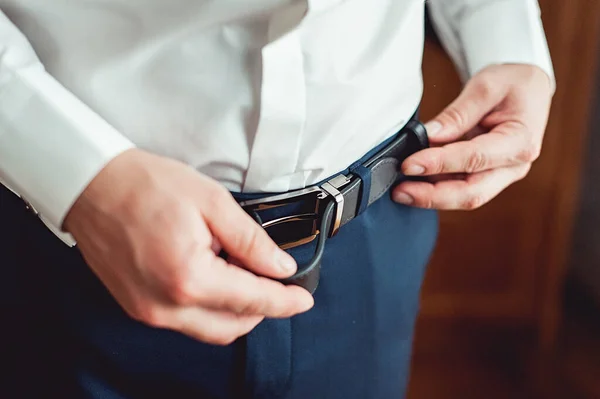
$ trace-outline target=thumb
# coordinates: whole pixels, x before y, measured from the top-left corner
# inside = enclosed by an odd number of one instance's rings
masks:
[[[494,80],[487,74],[480,74],[471,79],[465,86],[463,90],[458,97],[433,119],[425,124],[429,137],[431,142],[440,144],[455,141],[459,139],[478,125],[478,123],[504,99],[507,93],[507,85],[498,84],[494,84]]]
[[[225,196],[221,200],[212,202],[216,208],[203,213],[208,227],[230,257],[236,259],[235,263],[259,275],[274,278],[285,278],[295,274],[297,267],[294,258],[276,245],[263,228],[256,223],[237,203],[232,197]]]

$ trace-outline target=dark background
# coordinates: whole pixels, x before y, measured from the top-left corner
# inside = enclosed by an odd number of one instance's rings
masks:
[[[600,70],[598,63],[600,44],[600,2],[583,0],[539,0],[554,65],[558,86],[541,156],[526,179],[512,186],[489,204],[474,212],[444,212],[441,216],[441,237],[428,272],[422,296],[422,307],[415,343],[409,399],[496,398],[600,398],[600,205]],[[424,63],[425,88],[423,119],[435,115],[459,93],[461,86],[452,64],[435,37],[429,36]]]

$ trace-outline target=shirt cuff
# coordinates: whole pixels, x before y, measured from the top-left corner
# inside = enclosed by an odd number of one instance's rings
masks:
[[[540,67],[548,76],[552,91],[556,89],[555,77],[547,43],[541,19],[541,12],[537,1],[529,0],[508,0],[492,2],[488,5],[477,7],[470,11],[458,25],[458,35],[463,48],[465,65],[463,72],[469,77],[474,75],[485,67],[495,64],[528,64]]]
[[[72,246],[76,243],[71,236],[62,230],[63,221],[74,202],[91,181],[110,160],[134,145],[99,116],[85,105],[44,70],[40,64],[16,70],[2,70],[0,74],[0,181],[29,204],[51,231],[67,244]]]

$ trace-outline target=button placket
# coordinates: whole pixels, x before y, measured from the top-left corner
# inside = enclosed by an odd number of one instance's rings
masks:
[[[298,31],[307,11],[307,2],[301,2],[280,11],[272,16],[269,28],[269,38],[274,40],[262,49],[262,76],[260,114],[258,126],[251,148],[249,166],[242,190],[285,191],[290,188],[290,179],[296,168],[306,115],[306,89],[302,50]],[[273,181],[269,187],[264,186],[264,181]]]

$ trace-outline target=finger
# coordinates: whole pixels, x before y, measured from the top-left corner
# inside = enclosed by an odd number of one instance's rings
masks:
[[[284,278],[293,275],[297,269],[295,259],[278,247],[262,227],[257,224],[235,201],[228,193],[219,193],[212,196],[207,210],[203,213],[208,226],[226,252],[237,259],[248,269],[258,274],[274,278]]]
[[[314,299],[308,291],[298,286],[286,286],[279,282],[263,277],[257,276],[246,270],[233,265],[229,264],[221,258],[215,258],[214,263],[205,277],[198,283],[202,285],[198,290],[200,294],[199,305],[221,310],[226,310],[242,314],[250,314],[263,315],[267,317],[278,318],[290,317],[308,310],[314,305]]]
[[[489,72],[484,72],[477,75],[468,82],[458,97],[439,114],[430,121],[425,124],[432,146],[437,143],[455,141],[471,130],[504,99],[508,92],[509,85],[503,84],[495,84],[493,73]]]
[[[461,141],[438,147],[426,149],[418,152],[405,160],[402,165],[402,170],[405,175],[432,175],[452,173],[474,173],[502,167],[515,166],[519,164],[533,162],[539,155],[539,146],[534,145],[530,134],[523,128],[519,130],[494,131],[476,137],[468,141]]]
[[[206,343],[217,345],[226,345],[230,344],[240,337],[247,334],[257,326],[265,317],[254,315],[245,315],[196,307],[189,307],[177,311],[172,315],[173,319],[171,328],[193,338]]]
[[[470,175],[464,180],[447,180],[434,183],[426,182],[406,181],[397,186],[393,193],[394,200],[404,204],[422,208],[431,208],[443,210],[472,210],[480,207],[495,197],[512,183],[523,178],[529,170],[530,164],[496,169]]]

